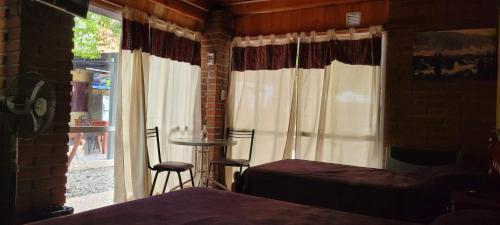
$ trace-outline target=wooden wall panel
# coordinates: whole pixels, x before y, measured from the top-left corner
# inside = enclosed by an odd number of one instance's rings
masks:
[[[351,4],[333,5],[321,7],[269,13],[246,15],[235,16],[235,36],[249,36],[273,34],[282,34],[290,32],[315,31],[323,31],[334,28],[337,29],[345,29],[345,21],[346,13],[352,11],[360,11],[362,14],[362,20],[361,27],[366,27],[372,25],[384,25],[388,20],[388,16],[389,0],[377,0],[379,1],[363,2]]]

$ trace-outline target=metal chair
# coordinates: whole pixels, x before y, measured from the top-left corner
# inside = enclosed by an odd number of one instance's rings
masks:
[[[254,135],[255,135],[255,129],[249,130],[242,129],[240,130],[234,130],[228,128],[226,134],[226,139],[250,139],[250,146],[248,159],[235,159],[227,158],[227,147],[224,147],[223,152],[223,159],[213,160],[210,163],[209,168],[206,185],[208,188],[208,177],[210,177],[210,172],[213,166],[217,166],[219,173],[219,180],[222,180],[221,173],[221,168],[225,168],[226,166],[235,167],[239,167],[239,171],[241,174],[243,166],[249,168],[249,165],[252,155]]]
[[[157,149],[158,153],[159,163],[151,166],[150,159],[148,151],[146,151],[147,157],[148,158],[147,165],[150,170],[155,171],[154,179],[150,193],[150,196],[152,196],[156,181],[159,173],[167,171],[167,177],[163,189],[164,194],[170,174],[170,172],[177,172],[181,190],[183,188],[183,184],[180,173],[189,170],[191,179],[192,186],[194,187],[194,182],[193,175],[192,171],[193,165],[189,163],[181,162],[170,161],[162,162],[161,156],[159,136],[158,127],[154,127],[156,128],[147,129],[146,136],[147,139],[152,138],[156,138]]]

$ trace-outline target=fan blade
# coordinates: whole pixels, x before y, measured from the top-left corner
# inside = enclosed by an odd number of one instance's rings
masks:
[[[33,120],[33,132],[36,133],[38,129],[38,123],[35,115],[33,111],[30,112],[30,113]]]
[[[38,81],[33,90],[30,100],[32,102],[34,102],[36,97],[37,97],[38,93],[43,85],[45,85],[45,81],[41,80],[39,81]]]

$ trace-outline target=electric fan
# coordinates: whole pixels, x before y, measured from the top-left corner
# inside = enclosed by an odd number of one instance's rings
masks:
[[[6,191],[0,194],[9,196],[1,196],[1,198],[8,199],[2,208],[10,212],[6,212],[7,218],[0,219],[0,224],[13,224],[15,212],[16,184],[17,181],[16,176],[18,163],[17,160],[17,138],[26,139],[33,138],[48,128],[54,116],[56,100],[55,97],[55,90],[52,84],[38,73],[34,72],[26,72],[15,78],[8,84],[5,92],[5,96],[0,96],[0,123],[4,129],[2,133],[6,134],[10,137],[7,145],[9,149],[0,150],[0,177],[4,178],[6,182],[2,182]]]

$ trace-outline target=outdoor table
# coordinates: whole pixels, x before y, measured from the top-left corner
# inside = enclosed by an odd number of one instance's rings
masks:
[[[107,134],[108,131],[109,132],[113,132],[115,131],[115,127],[111,126],[70,126],[69,132],[68,133],[69,139],[73,139],[73,146],[69,153],[68,158],[67,166],[69,167],[75,155],[79,145],[84,138],[84,133],[96,133],[101,132]],[[108,145],[107,144],[107,135],[105,137],[104,143],[105,141],[104,146]]]
[[[198,186],[204,185],[202,182],[206,181],[207,179],[217,185],[227,190],[225,186],[221,184],[214,179],[208,176],[208,172],[210,168],[208,168],[209,164],[209,159],[208,152],[214,149],[210,147],[220,147],[231,146],[237,144],[237,142],[233,140],[227,139],[217,139],[195,138],[175,138],[167,140],[170,144],[190,146],[194,146],[195,156],[195,174],[193,180],[197,174],[200,174],[200,178],[198,182]],[[198,160],[197,154],[200,153],[201,155],[201,160]]]

